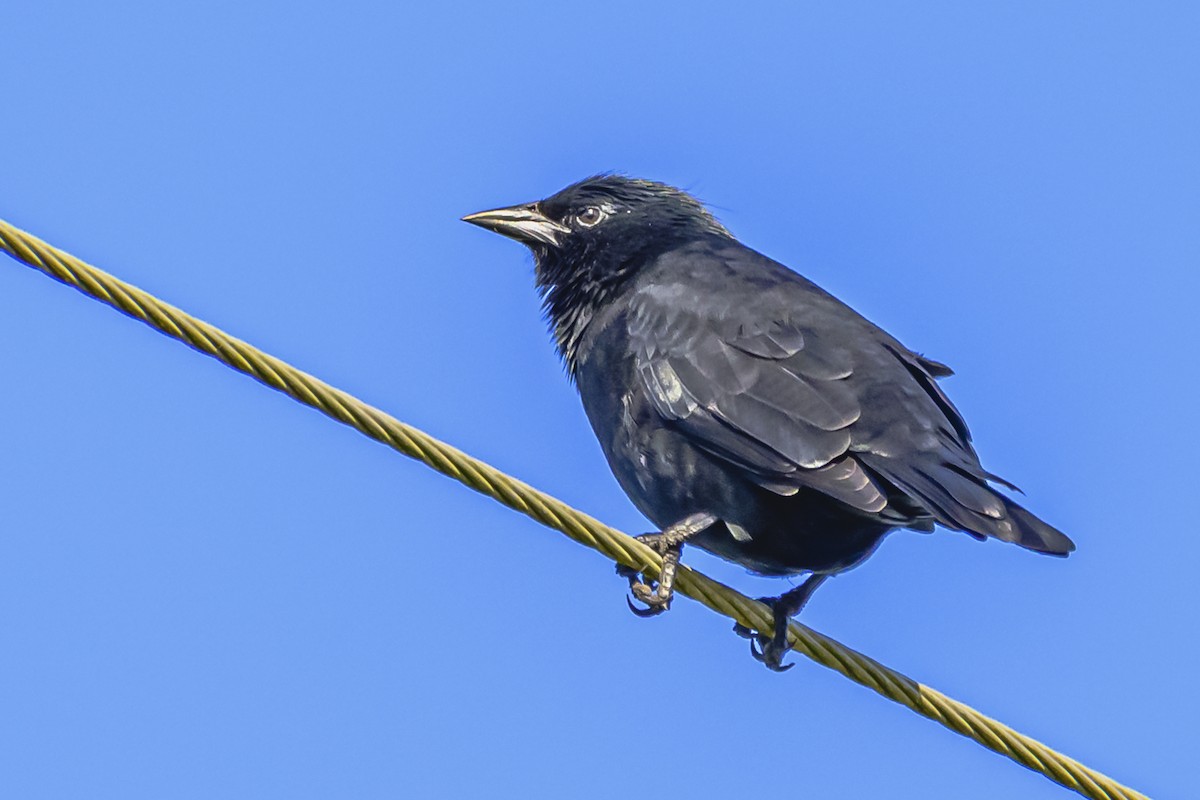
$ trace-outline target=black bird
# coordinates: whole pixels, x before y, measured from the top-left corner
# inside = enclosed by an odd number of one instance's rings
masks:
[[[770,601],[776,621],[771,637],[741,629],[757,658],[778,671],[787,648],[786,624],[826,577],[859,564],[896,527],[931,531],[936,523],[981,538],[992,537],[1043,553],[1065,556],[1075,548],[1072,540],[988,485],[1014,486],[982,468],[962,417],[935,380],[953,374],[946,365],[919,355],[799,274],[740,243],[692,196],[664,184],[609,174],[583,180],[542,201],[468,215],[464,220],[517,240],[533,250],[536,279],[556,345],[611,467],[624,491],[661,532],[640,537],[663,554],[666,566],[657,583],[626,572],[645,617],[668,608],[675,565],[685,540],[764,575],[811,574],[800,586]]]

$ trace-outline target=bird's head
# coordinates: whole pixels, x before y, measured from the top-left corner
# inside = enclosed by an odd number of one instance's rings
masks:
[[[560,350],[573,372],[575,348],[581,333],[598,309],[620,293],[620,289],[660,254],[691,241],[710,236],[731,236],[699,201],[683,191],[661,183],[615,175],[597,175],[574,184],[545,199],[536,202],[478,212],[462,219],[525,244],[533,253],[536,265],[536,281]]]
[[[699,201],[683,191],[661,183],[615,175],[600,175],[572,184],[552,196],[536,202],[478,212],[462,219],[520,242],[531,248],[539,268],[539,280],[551,281],[568,277],[567,273],[585,272],[599,280],[617,275],[630,267],[630,261],[641,260],[691,239],[710,234],[729,235]]]

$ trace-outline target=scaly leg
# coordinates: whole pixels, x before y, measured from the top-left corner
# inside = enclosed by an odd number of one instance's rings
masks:
[[[701,512],[689,516],[658,533],[640,535],[637,539],[655,550],[662,556],[663,566],[657,581],[648,580],[636,570],[619,565],[616,572],[628,579],[633,597],[645,604],[647,608],[638,608],[628,596],[627,601],[631,610],[640,617],[656,616],[669,608],[673,593],[673,583],[684,543],[713,525],[717,520],[713,514]]]

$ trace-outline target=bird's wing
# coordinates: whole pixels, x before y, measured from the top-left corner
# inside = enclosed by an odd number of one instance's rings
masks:
[[[640,293],[633,301],[627,324],[639,376],[658,413],[706,451],[740,469],[748,479],[776,493],[790,496],[806,485],[867,513],[880,513],[888,506],[885,492],[851,453],[853,427],[863,413],[852,382],[853,362],[851,351],[782,315],[763,315],[747,309],[730,309],[728,314],[704,315],[673,302],[669,292],[656,287]]]
[[[989,486],[988,481],[1003,481],[981,467],[960,414],[935,381],[950,369],[911,351],[819,289],[798,278],[754,294],[737,307],[731,299],[707,298],[702,311],[679,302],[688,293],[675,287],[649,286],[633,298],[627,324],[638,374],[659,416],[686,434],[695,445],[741,470],[746,478],[780,495],[790,495],[805,487],[816,490],[859,510],[909,527],[931,526],[932,521],[981,537],[990,536],[1044,552],[1067,553],[1074,547],[1068,538]]]

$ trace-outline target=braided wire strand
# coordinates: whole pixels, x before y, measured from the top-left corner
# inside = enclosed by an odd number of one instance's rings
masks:
[[[642,543],[419,430],[94,267],[0,220],[0,248],[25,264],[309,406],[515,510],[624,565],[657,577],[662,563],[658,554]],[[1148,800],[1145,796],[1007,726],[795,621],[789,625],[789,640],[794,650],[862,685],[1082,795],[1095,800]],[[684,565],[679,565],[674,590],[753,630],[771,630],[772,618],[769,608]]]

